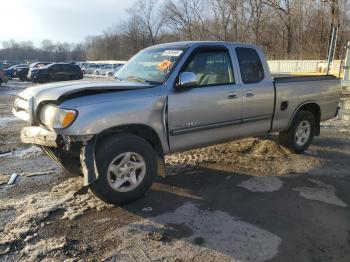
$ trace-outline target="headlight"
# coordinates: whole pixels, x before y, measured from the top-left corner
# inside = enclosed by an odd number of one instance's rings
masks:
[[[40,121],[45,125],[50,128],[66,128],[72,124],[76,118],[77,114],[76,110],[61,109],[55,105],[51,105],[49,104],[43,106],[40,112]]]

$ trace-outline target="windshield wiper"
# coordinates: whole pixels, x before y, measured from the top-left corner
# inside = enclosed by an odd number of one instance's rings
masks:
[[[147,80],[137,76],[129,76],[125,78],[125,80],[129,80],[138,82],[145,83],[153,85],[157,85],[161,84],[161,83],[153,81]]]

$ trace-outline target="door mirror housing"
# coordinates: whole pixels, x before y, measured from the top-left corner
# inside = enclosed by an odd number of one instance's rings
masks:
[[[197,80],[197,76],[192,72],[182,72],[179,74],[179,78],[177,86],[181,88],[186,88],[196,86],[198,82]]]

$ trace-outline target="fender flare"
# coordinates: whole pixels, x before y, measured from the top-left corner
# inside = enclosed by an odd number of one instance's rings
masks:
[[[80,156],[80,160],[84,177],[84,181],[83,186],[87,186],[94,182],[98,177],[98,171],[95,158],[95,156],[96,136],[93,137],[93,138],[87,141],[85,141],[81,149]]]
[[[97,136],[95,136],[89,140],[83,142],[83,145],[81,149],[80,156],[80,162],[82,167],[82,171],[84,176],[84,181],[82,185],[87,186],[91,184],[98,179],[99,175],[99,174],[96,162],[95,154],[95,150],[97,142]],[[157,175],[163,177],[165,177],[165,164],[164,157],[162,157],[158,155],[157,166]]]
[[[288,128],[290,127],[291,123],[293,120],[297,112],[304,106],[308,104],[314,104],[318,105],[319,108],[321,108],[319,103],[317,101],[311,100],[310,101],[302,102],[294,111],[288,123]]]

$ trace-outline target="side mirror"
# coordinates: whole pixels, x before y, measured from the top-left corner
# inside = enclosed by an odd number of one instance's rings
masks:
[[[179,74],[179,78],[177,86],[181,88],[182,87],[192,87],[197,85],[197,76],[192,72],[182,72]]]

